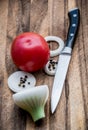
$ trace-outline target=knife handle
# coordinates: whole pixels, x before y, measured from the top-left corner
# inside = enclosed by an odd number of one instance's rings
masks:
[[[75,37],[77,32],[79,23],[80,13],[78,8],[76,8],[74,9],[69,11],[68,15],[70,20],[70,23],[67,37],[66,46],[67,47],[73,48],[74,44]]]

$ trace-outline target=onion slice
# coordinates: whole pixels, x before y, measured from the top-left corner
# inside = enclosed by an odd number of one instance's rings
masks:
[[[45,73],[47,73],[49,75],[54,76],[56,72],[57,66],[57,61],[55,60],[49,60],[45,66],[44,69]]]
[[[54,36],[48,36],[44,38],[46,39],[45,40],[48,42],[53,41],[57,42],[59,46],[58,47],[58,48],[54,50],[50,50],[50,57],[52,57],[56,56],[60,54],[64,47],[64,42],[60,37]]]
[[[28,89],[35,86],[36,82],[36,80],[34,76],[30,73],[29,73],[22,71],[18,71],[16,72],[15,72],[9,76],[8,81],[8,86],[13,92],[17,92],[22,91],[26,89]]]

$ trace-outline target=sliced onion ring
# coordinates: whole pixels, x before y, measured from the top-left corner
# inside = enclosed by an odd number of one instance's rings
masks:
[[[46,37],[45,38],[45,39],[47,42],[52,41],[54,41],[58,43],[59,45],[60,46],[56,49],[51,51],[50,49],[50,57],[52,57],[56,56],[60,54],[64,47],[64,42],[60,37],[54,36],[48,36]]]
[[[29,73],[22,71],[17,71],[15,72],[9,76],[8,81],[8,86],[13,92],[17,92],[22,91],[26,89],[30,89],[30,88],[35,86],[36,82],[36,80],[34,76],[30,73]],[[22,82],[25,80],[25,81],[23,84]],[[26,79],[25,77],[26,75]]]
[[[50,71],[49,65],[52,65],[50,62],[50,59],[45,66],[44,69],[45,73],[47,73],[47,74],[52,76],[55,75],[57,67],[57,64],[55,64],[55,68],[54,70],[52,66],[51,66],[51,70]],[[55,62],[57,61],[53,60],[51,61]]]

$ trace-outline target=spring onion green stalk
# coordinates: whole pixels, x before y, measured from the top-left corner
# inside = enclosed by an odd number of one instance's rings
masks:
[[[22,91],[19,92],[15,94],[13,94],[13,99],[16,104],[17,105],[21,108],[29,112],[32,117],[32,118],[34,121],[34,122],[40,119],[45,117],[44,107],[48,98],[49,94],[48,86],[46,85],[42,85],[40,86],[39,86],[32,88]]]

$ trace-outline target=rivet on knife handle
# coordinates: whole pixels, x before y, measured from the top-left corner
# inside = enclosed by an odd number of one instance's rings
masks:
[[[67,47],[73,48],[74,44],[75,36],[77,32],[78,28],[79,20],[80,13],[79,15],[79,9],[77,8],[74,9],[69,11],[68,15],[69,15],[70,20],[70,24],[67,37],[66,46]]]

